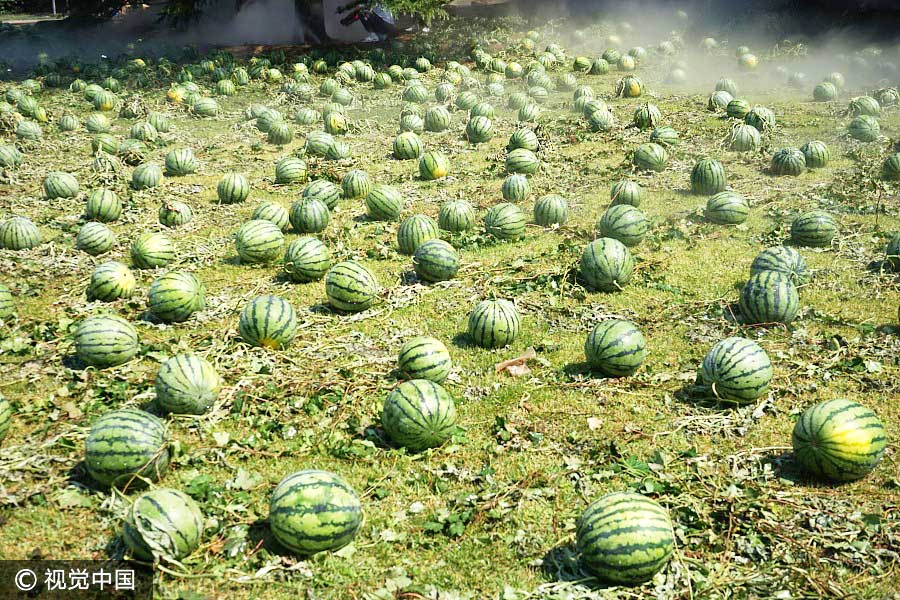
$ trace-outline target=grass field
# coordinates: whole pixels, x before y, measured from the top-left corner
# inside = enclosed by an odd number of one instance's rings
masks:
[[[215,407],[203,417],[169,417],[174,459],[160,485],[186,491],[200,503],[208,522],[201,547],[183,562],[158,573],[160,597],[170,598],[620,598],[892,598],[899,578],[900,484],[895,438],[900,423],[898,279],[870,265],[883,259],[888,232],[900,229],[896,190],[875,179],[900,125],[896,107],[880,116],[883,139],[864,145],[845,137],[847,100],[865,89],[853,86],[835,103],[811,103],[811,91],[774,84],[761,74],[738,73],[729,50],[722,57],[688,59],[698,75],[688,86],[664,83],[670,64],[640,67],[649,98],[612,98],[618,74],[578,77],[608,101],[618,121],[612,132],[595,135],[571,108],[571,92],[552,92],[538,125],[543,165],[524,211],[542,194],[559,193],[569,200],[570,222],[554,230],[529,225],[525,239],[508,244],[475,232],[453,238],[463,261],[453,281],[425,286],[412,275],[412,262],[396,250],[397,223],[368,222],[362,201],[341,201],[322,237],[337,260],[355,258],[374,270],[385,291],[378,306],[352,317],[327,309],[323,283],[288,284],[277,267],[240,264],[231,236],[262,199],[290,205],[304,185],[276,186],[272,179],[277,158],[302,151],[305,134],[321,126],[296,126],[292,145],[273,147],[242,115],[250,103],[268,103],[290,116],[297,103],[257,80],[231,98],[219,98],[224,114],[201,121],[165,101],[166,82],[138,93],[146,109],[168,111],[176,127],[148,157],[159,164],[172,147],[190,146],[202,164],[197,175],[166,179],[159,189],[130,191],[130,167],[107,183],[126,202],[113,251],[95,259],[73,248],[86,191],[103,184],[91,169],[90,136],[83,130],[60,134],[52,124],[0,186],[0,216],[26,215],[40,227],[45,243],[27,252],[0,251],[0,279],[16,293],[17,316],[0,327],[1,392],[14,403],[16,418],[0,452],[0,558],[91,558],[124,551],[115,533],[129,497],[93,488],[81,464],[88,425],[101,413],[124,406],[153,407],[153,375],[166,357],[192,349],[214,363],[225,383]],[[506,141],[517,126],[515,113],[498,97],[493,140],[475,147],[464,141],[465,112],[455,110],[450,132],[422,134],[428,148],[442,150],[451,160],[450,176],[436,182],[419,181],[416,163],[390,157],[401,105],[399,86],[380,92],[354,84],[350,159],[337,162],[309,159],[311,177],[336,179],[355,167],[400,189],[409,203],[404,213],[436,215],[443,200],[466,198],[481,215],[500,199]],[[574,522],[590,501],[607,492],[629,489],[645,492],[670,510],[678,544],[671,566],[642,588],[607,588],[582,570],[573,551]],[[105,305],[85,301],[84,289],[94,267],[107,259],[129,263],[128,247],[139,232],[159,230],[157,207],[169,198],[192,206],[195,221],[169,232],[178,246],[174,267],[195,273],[207,287],[207,308],[183,325],[160,325],[146,318],[146,289],[159,272],[134,270],[140,290],[133,299]],[[446,387],[457,400],[461,428],[446,446],[414,456],[389,446],[378,428],[382,400],[397,382],[396,355],[404,340],[419,333],[445,340],[455,365]],[[366,521],[353,546],[302,561],[276,546],[266,524],[269,493],[285,475],[304,468],[331,469],[346,478],[362,496]],[[886,426],[890,444],[882,464],[864,480],[837,487],[805,476],[791,458],[791,429],[804,407],[831,398],[851,398],[875,410]],[[801,316],[789,327],[747,327],[736,322],[731,311],[757,252],[786,240],[793,216],[812,208],[826,208],[840,220],[840,233],[830,249],[800,249],[815,275],[801,290]],[[634,252],[639,262],[632,282],[617,294],[590,293],[575,278],[580,251],[593,238],[613,182],[627,175],[647,191],[642,207],[655,226]],[[692,400],[685,394],[707,349],[730,334],[759,340],[776,368],[771,393],[755,405],[737,408]],[[136,324],[143,344],[139,357],[120,367],[98,371],[73,364],[71,330],[80,319],[109,308]],[[593,325],[613,315],[633,319],[646,335],[651,354],[636,376],[604,379],[585,368],[584,341]],[[779,121],[758,153],[734,153],[722,145],[732,121],[706,110],[706,97],[723,74],[734,77],[748,100],[773,108]],[[291,300],[302,326],[291,348],[278,352],[249,347],[237,334],[237,316],[247,301],[266,292]],[[729,228],[704,221],[705,197],[690,195],[689,170],[704,155],[723,161],[731,187],[751,200],[748,223]],[[483,297],[512,298],[523,316],[521,336],[508,348],[490,351],[472,346],[465,335],[468,312]],[[635,108],[651,100],[682,137],[664,172],[649,175],[633,171],[628,154],[650,134],[628,126]],[[773,177],[766,172],[773,150],[822,139],[831,149],[831,165],[796,177]],[[215,183],[227,170],[246,173],[254,189],[243,205],[217,205]],[[78,200],[43,200],[40,181],[51,170],[71,171],[82,184]],[[51,89],[39,97],[52,116],[91,113],[79,94]],[[525,377],[495,372],[495,365],[530,349],[537,351]],[[133,120],[115,119],[114,134],[125,137]],[[433,91],[442,68],[422,76]]]

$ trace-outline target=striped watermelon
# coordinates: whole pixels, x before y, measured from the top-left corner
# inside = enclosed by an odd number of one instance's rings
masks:
[[[738,87],[735,81],[731,79],[727,78],[722,78],[717,81],[715,88],[716,91],[724,91],[728,92],[731,96],[737,96],[739,92]]]
[[[730,131],[726,140],[732,150],[742,152],[754,151],[760,148],[761,142],[761,134],[756,128],[751,125],[743,124],[736,124]]]
[[[26,141],[35,141],[41,139],[43,136],[43,131],[39,124],[31,121],[24,120],[19,123],[16,129],[16,135],[18,139]]]
[[[295,231],[299,233],[317,233],[325,230],[330,222],[330,214],[327,206],[322,202],[315,198],[301,198],[292,204],[290,212],[290,222]]]
[[[296,313],[289,302],[281,298],[270,295],[263,295],[255,298],[246,304],[239,318],[239,333],[244,341],[254,346],[272,349],[283,349],[290,345],[296,335],[297,327]]]
[[[673,127],[667,126],[660,127],[656,127],[650,134],[650,141],[666,148],[674,147],[678,145],[680,141],[680,137],[677,131]]]
[[[718,161],[713,159],[705,158],[698,161],[693,167],[690,178],[691,182],[691,190],[693,194],[713,195],[725,190],[727,184],[725,171],[723,165]]]
[[[346,134],[349,128],[349,124],[346,116],[340,112],[330,112],[323,115],[324,123],[324,128],[327,133],[333,135],[342,135]],[[269,134],[270,138],[274,129],[274,125],[272,130],[270,129]],[[288,127],[288,132],[290,131]]]
[[[796,459],[808,471],[815,476],[839,482],[860,479],[873,470],[881,460],[887,443],[887,438],[883,424],[873,411],[853,401],[842,399],[836,399],[818,403],[806,409],[800,416],[793,431],[793,446]]]
[[[13,144],[0,144],[0,168],[11,168],[19,166],[23,160],[23,156]]]
[[[85,209],[85,216],[90,220],[106,223],[115,221],[121,216],[122,210],[122,205],[117,194],[111,190],[99,188],[92,191],[88,198]]]
[[[388,185],[376,184],[365,199],[365,202],[369,218],[374,220],[391,221],[396,221],[399,217],[404,205],[404,200],[399,191],[393,187]]]
[[[163,177],[163,172],[159,165],[152,163],[140,163],[134,170],[132,174],[131,187],[136,190],[140,190],[151,189],[157,187],[162,183]]]
[[[764,349],[755,342],[741,337],[730,337],[715,344],[703,360],[700,372],[700,378],[705,386],[710,386],[714,395],[721,400],[742,404],[753,402],[767,393],[773,376],[773,369],[769,358]]]
[[[718,111],[725,110],[727,107],[734,99],[733,95],[726,91],[721,90],[715,92],[709,96],[707,103],[707,109],[711,111]]]
[[[652,143],[647,143],[640,146],[634,151],[633,160],[633,164],[640,169],[656,171],[661,171],[665,169],[668,159],[668,154],[664,147],[658,144]]]
[[[617,82],[616,91],[616,96],[621,96],[627,98],[633,98],[640,97],[643,93],[643,83],[638,77],[632,76],[627,76]],[[614,62],[607,59],[605,59],[609,62]]]
[[[442,132],[447,130],[450,126],[452,122],[452,118],[448,109],[444,106],[439,105],[430,108],[425,112],[424,119],[425,130],[432,132]]]
[[[419,173],[421,178],[425,180],[436,180],[447,176],[449,169],[449,161],[443,154],[437,151],[426,151],[419,160]]]
[[[80,188],[77,180],[72,174],[61,172],[51,172],[43,180],[43,186],[44,194],[47,199],[66,198],[74,198],[79,194]]]
[[[512,174],[505,179],[501,187],[501,191],[503,199],[509,202],[523,201],[527,200],[531,193],[530,185],[527,176],[522,174]]]
[[[801,150],[794,148],[782,148],[773,155],[770,165],[770,171],[776,175],[782,175],[795,176],[799,175],[803,172],[806,165],[806,158]]]
[[[412,131],[404,131],[397,136],[393,143],[393,153],[394,157],[400,160],[408,160],[417,159],[424,153],[424,145],[418,135]]]
[[[203,532],[204,520],[201,510],[194,500],[181,491],[161,488],[148,491],[138,496],[130,507],[123,522],[121,531],[122,539],[134,558],[141,561],[152,562],[157,559],[180,560],[192,553],[199,545]]]
[[[75,241],[75,247],[93,256],[102,254],[110,250],[116,242],[116,236],[109,227],[102,223],[93,221],[86,223],[80,228]]]
[[[361,199],[366,197],[373,188],[374,183],[371,177],[364,171],[356,169],[349,172],[342,178],[341,186],[344,198],[351,199]]]
[[[859,96],[851,99],[848,108],[848,113],[852,116],[858,116],[862,115],[876,117],[881,113],[881,107],[879,102],[874,97],[868,96]]]
[[[633,116],[633,120],[634,126],[643,131],[644,130],[657,127],[662,117],[660,110],[656,106],[651,103],[646,103],[636,109]]]
[[[634,259],[626,246],[617,240],[609,238],[599,238],[586,246],[580,261],[579,274],[590,289],[606,292],[618,291],[631,280],[634,267]]]
[[[111,129],[111,123],[108,117],[102,113],[93,113],[87,117],[85,121],[85,127],[88,132],[93,134],[104,133],[108,133]]]
[[[761,251],[755,258],[750,268],[751,274],[767,271],[773,271],[780,272],[788,276],[798,284],[805,283],[810,278],[805,260],[797,251],[792,248],[784,246],[774,246]]]
[[[76,328],[74,334],[74,344],[76,354],[80,360],[88,365],[100,368],[117,366],[129,361],[136,356],[140,348],[138,334],[134,327],[127,321],[115,315],[96,315],[84,319]]]
[[[675,541],[672,524],[667,511],[656,502],[637,493],[624,492],[607,494],[590,505],[577,521],[576,544],[584,563],[591,572],[603,579],[618,584],[635,585],[649,580],[667,564],[672,554]]]
[[[415,271],[418,277],[424,281],[433,282],[445,281],[453,278],[459,270],[459,256],[455,248],[446,241],[438,239],[431,239],[419,245],[414,254],[413,259]]]
[[[381,420],[383,428],[394,443],[413,452],[417,452],[440,446],[451,438],[456,429],[457,415],[454,400],[442,386],[432,381],[423,379],[414,379],[400,384],[390,392],[384,402]]]
[[[330,210],[334,209],[343,194],[341,187],[330,181],[324,179],[320,179],[312,182],[306,186],[302,192],[302,199],[315,199],[320,201]]]
[[[863,142],[871,142],[876,140],[880,134],[880,126],[875,117],[867,115],[861,115],[854,118],[848,125],[848,133],[854,139]]]
[[[604,238],[611,238],[619,241],[626,246],[631,247],[638,245],[644,238],[649,230],[650,224],[643,212],[638,208],[624,203],[612,206],[604,212],[599,222],[598,229],[599,235]]]
[[[826,144],[820,141],[809,141],[801,147],[800,151],[804,154],[806,167],[811,169],[824,168],[828,164],[830,157],[829,151]]]
[[[238,254],[242,262],[254,264],[273,262],[284,253],[284,236],[279,226],[270,221],[257,219],[245,222],[235,233],[235,243]]]
[[[88,300],[95,300],[110,302],[118,299],[131,297],[136,287],[136,280],[130,269],[122,263],[112,261],[100,264],[93,271],[86,293]]]
[[[836,100],[838,95],[838,91],[835,85],[830,82],[825,81],[816,85],[813,91],[813,97],[816,102],[828,102]]]
[[[416,336],[403,344],[398,355],[398,367],[402,375],[410,379],[426,380],[438,383],[446,379],[452,368],[452,360],[446,347],[441,341],[434,338],[422,336]]]
[[[281,185],[306,181],[308,174],[308,169],[307,164],[303,159],[292,156],[287,156],[277,161],[275,169],[275,183]]]
[[[512,151],[518,149],[525,149],[533,152],[537,152],[540,144],[537,136],[533,130],[527,127],[523,127],[516,130],[510,137],[507,146],[508,151]]]
[[[554,194],[549,194],[539,198],[534,207],[533,212],[534,220],[536,224],[546,227],[564,224],[568,219],[568,205],[566,199],[561,196]]]
[[[166,200],[160,207],[158,213],[158,219],[161,224],[167,227],[172,228],[185,224],[193,220],[193,211],[190,206],[182,202],[174,200]]]
[[[788,324],[794,320],[799,309],[799,297],[797,289],[790,276],[778,271],[762,271],[752,275],[743,288],[741,294],[739,304],[745,322],[753,324],[778,323]]]
[[[900,270],[900,233],[894,233],[889,239],[885,249],[885,267],[896,272]]]
[[[323,278],[331,265],[331,253],[327,246],[318,239],[311,237],[301,237],[291,242],[287,247],[284,258],[284,269],[292,281],[301,283],[314,281]]]
[[[791,240],[796,244],[805,246],[822,247],[829,247],[837,233],[838,225],[833,216],[824,210],[812,210],[800,215],[791,224]]]
[[[638,183],[627,180],[620,180],[612,185],[610,193],[611,205],[630,205],[636,207],[640,206],[642,194],[642,189]]]
[[[228,173],[221,178],[217,185],[217,195],[219,203],[228,204],[239,203],[245,201],[249,196],[251,190],[250,185],[247,179],[243,174],[237,173]]]
[[[401,253],[408,255],[414,254],[420,245],[429,240],[439,237],[439,229],[437,223],[430,217],[421,214],[411,216],[403,220],[398,228],[397,239],[398,245]]]
[[[746,199],[737,193],[732,191],[722,191],[712,196],[708,199],[705,213],[706,218],[713,223],[722,224],[739,224],[744,223],[749,215],[750,208]]]
[[[506,240],[517,240],[524,236],[527,219],[523,211],[516,205],[509,203],[501,203],[491,207],[484,217],[485,229],[487,233],[499,239]]]
[[[165,423],[156,416],[137,409],[126,408],[107,412],[92,423],[86,442],[85,467],[92,478],[105,487],[115,487],[135,489],[145,487],[144,479],[157,482],[166,471],[169,463],[169,453]]]
[[[600,370],[604,375],[611,377],[620,377],[633,374],[641,366],[647,355],[646,339],[635,323],[627,320],[610,320],[599,323],[587,337],[585,345],[585,353],[588,363],[592,368]]]
[[[504,299],[498,300],[484,300],[478,303],[470,314],[468,321],[468,335],[476,345],[489,349],[503,347],[513,342],[520,332],[520,319],[518,311],[512,302]]]
[[[346,141],[336,140],[328,148],[325,154],[325,159],[331,161],[343,160],[349,158],[351,154],[351,150],[350,146]]]
[[[286,232],[290,225],[288,212],[280,203],[267,201],[259,203],[251,215],[251,220],[263,220],[271,222],[279,228],[282,232]]]
[[[493,124],[490,118],[478,115],[471,118],[468,122],[466,128],[466,136],[469,142],[473,144],[485,143],[491,140],[493,136]]]
[[[900,152],[897,152],[888,157],[884,162],[882,168],[882,178],[889,181],[900,181]]]
[[[194,313],[205,308],[205,285],[192,274],[182,271],[169,271],[154,280],[150,286],[148,293],[150,313],[163,322],[171,323],[186,321]]]
[[[540,161],[533,151],[523,148],[517,148],[509,151],[506,160],[506,169],[508,173],[535,174],[539,169],[540,165]]]
[[[735,98],[728,103],[726,107],[726,113],[728,117],[735,119],[739,119],[743,120],[750,111],[750,103],[746,99],[740,98]]]
[[[140,122],[133,125],[130,130],[128,137],[150,143],[156,142],[159,136],[158,132],[153,125],[147,122]]]
[[[12,316],[15,312],[15,305],[12,293],[9,287],[3,284],[0,284],[0,320],[6,319]]]
[[[373,305],[377,299],[380,292],[380,287],[374,273],[358,262],[348,260],[337,264],[330,268],[325,277],[325,287],[326,295],[332,307],[337,310],[349,313],[359,312],[367,309]]]
[[[190,148],[179,148],[170,151],[165,158],[165,163],[166,175],[171,176],[183,176],[191,174],[195,172],[197,168],[197,162],[195,156]]]
[[[363,514],[359,497],[346,481],[334,473],[316,470],[304,470],[292,474],[284,478],[275,489],[270,499],[269,522],[273,535],[279,543],[296,554],[307,556],[323,551],[335,551],[352,542],[363,523]]]
[[[158,370],[154,385],[158,404],[165,411],[178,414],[203,414],[211,407],[218,395],[220,387],[220,378],[213,365],[197,354],[188,353],[176,355],[166,360]]]
[[[131,246],[130,253],[133,265],[140,269],[161,267],[165,266],[174,260],[175,248],[174,244],[168,236],[160,233],[147,233],[136,239]]]
[[[475,224],[475,213],[470,203],[463,200],[447,201],[440,207],[438,219],[438,224],[440,229],[456,233],[466,231],[473,228]]]
[[[13,415],[13,411],[11,403],[0,393],[0,444],[4,440],[10,428]]]
[[[615,125],[615,118],[611,110],[605,109],[599,109],[597,110],[591,110],[588,114],[587,118],[589,127],[592,132],[609,132]]]
[[[401,116],[399,127],[399,131],[402,133],[407,132],[418,134],[424,132],[424,123],[422,117],[417,114],[408,113]]]

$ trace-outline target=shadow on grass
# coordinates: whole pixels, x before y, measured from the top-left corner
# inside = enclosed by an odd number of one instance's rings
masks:
[[[467,332],[461,332],[456,334],[453,338],[451,343],[455,346],[461,349],[472,349],[476,347],[474,342]]]

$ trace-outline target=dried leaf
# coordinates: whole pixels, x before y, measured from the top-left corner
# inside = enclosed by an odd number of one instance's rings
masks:
[[[536,358],[536,353],[533,347],[529,347],[526,352],[518,357],[504,361],[495,365],[495,372],[499,373],[505,371],[510,375],[514,377],[526,375],[531,372],[527,365],[527,361]]]

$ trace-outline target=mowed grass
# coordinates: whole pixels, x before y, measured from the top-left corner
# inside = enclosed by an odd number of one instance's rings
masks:
[[[114,251],[94,259],[73,248],[86,191],[102,184],[91,175],[90,137],[82,131],[65,135],[46,125],[44,139],[0,188],[0,215],[27,215],[40,226],[46,243],[26,253],[0,252],[2,279],[17,295],[17,317],[1,328],[4,377],[0,387],[18,413],[0,452],[0,557],[88,558],[121,553],[115,530],[128,498],[94,489],[80,464],[89,423],[105,411],[126,406],[153,407],[153,377],[162,359],[195,350],[214,363],[226,383],[216,407],[206,416],[169,418],[175,459],[160,485],[189,491],[209,519],[202,546],[180,566],[157,574],[161,597],[291,598],[438,597],[424,585],[479,598],[592,598],[601,593],[571,557],[575,520],[589,502],[607,492],[635,488],[659,500],[673,515],[679,544],[672,565],[656,582],[661,597],[888,597],[897,578],[897,456],[892,441],[879,468],[864,480],[836,487],[807,479],[790,458],[791,429],[800,410],[818,401],[845,396],[876,410],[892,438],[900,423],[898,395],[897,279],[869,268],[882,257],[887,232],[899,229],[896,196],[866,186],[886,155],[887,143],[859,144],[844,137],[846,92],[837,104],[812,104],[807,90],[790,89],[716,59],[704,80],[680,87],[664,84],[666,66],[639,69],[650,95],[636,100],[611,97],[618,74],[578,77],[609,101],[618,123],[613,132],[594,135],[570,108],[571,93],[552,93],[539,124],[544,164],[523,211],[545,192],[568,198],[571,221],[557,230],[530,225],[524,240],[506,244],[476,232],[450,239],[460,248],[462,266],[456,280],[428,287],[414,280],[411,259],[396,252],[397,223],[368,222],[363,201],[342,200],[323,236],[336,260],[355,258],[373,270],[384,287],[383,301],[361,315],[343,316],[327,310],[323,283],[288,284],[277,266],[240,265],[231,236],[261,200],[290,205],[304,187],[273,185],[274,164],[280,157],[301,151],[305,133],[320,128],[295,126],[295,141],[287,147],[270,146],[242,115],[251,103],[269,103],[290,118],[295,104],[258,81],[220,102],[225,112],[214,120],[199,120],[164,102],[164,85],[139,93],[148,109],[169,111],[176,127],[147,158],[161,164],[168,149],[189,145],[202,163],[198,175],[166,179],[160,189],[130,192],[130,167],[109,183],[126,204]],[[464,141],[465,112],[455,110],[450,132],[423,135],[426,145],[451,157],[451,175],[438,183],[420,181],[416,161],[398,161],[389,156],[401,105],[399,86],[380,93],[354,84],[352,158],[338,163],[309,159],[311,176],[338,179],[354,167],[401,189],[409,204],[403,213],[436,215],[441,202],[459,197],[472,202],[480,216],[500,199],[505,143],[518,124],[502,98],[489,99],[498,110],[493,141],[474,147]],[[174,267],[194,272],[207,286],[207,308],[186,323],[167,327],[146,320],[146,289],[159,272],[135,270],[140,289],[133,299],[106,305],[85,302],[84,288],[96,263],[128,259],[129,242],[144,231],[158,230],[157,209],[168,198],[189,202],[196,215],[193,223],[169,232],[178,246]],[[404,340],[428,334],[446,342],[456,366],[446,386],[459,403],[460,433],[442,449],[411,456],[386,444],[378,428],[382,400],[396,383],[395,358]],[[362,495],[367,520],[352,548],[303,561],[278,548],[265,525],[270,490],[286,475],[307,467],[337,471]],[[836,213],[842,229],[832,249],[800,249],[816,276],[801,291],[802,316],[790,327],[741,327],[730,314],[756,252],[786,240],[793,216],[820,206]],[[591,293],[574,277],[582,247],[593,239],[613,182],[627,176],[646,189],[642,208],[655,225],[647,240],[633,250],[639,262],[632,282],[617,294]],[[775,363],[773,393],[756,406],[736,408],[693,401],[683,394],[708,348],[729,334],[757,338]],[[110,309],[135,322],[144,348],[139,358],[112,370],[82,369],[72,362],[71,326],[84,317]],[[707,111],[705,92],[723,74],[733,76],[753,103],[773,107],[780,122],[758,154],[729,153],[721,144],[732,122]],[[636,376],[607,380],[585,369],[583,343],[593,325],[614,316],[632,318],[646,334],[651,354]],[[301,324],[293,346],[279,353],[250,347],[237,336],[237,315],[249,299],[269,292],[291,300]],[[701,218],[706,198],[689,194],[689,169],[704,155],[723,161],[731,187],[752,201],[751,217],[740,227],[714,226]],[[636,107],[653,101],[683,137],[662,174],[631,173],[629,153],[650,135],[627,126]],[[513,298],[523,316],[521,336],[507,348],[489,351],[472,346],[465,334],[469,310],[483,297]],[[788,179],[765,173],[772,150],[824,140],[833,155],[830,167]],[[77,200],[42,200],[41,181],[53,169],[75,173],[84,191]],[[217,205],[214,185],[228,170],[246,173],[254,187],[243,205]],[[40,99],[53,115],[90,113],[79,94],[48,90]],[[495,372],[495,364],[531,349],[538,355],[522,378]],[[879,119],[885,136],[896,135],[900,119],[894,110]],[[621,598],[652,594],[652,586],[612,593]],[[116,119],[114,134],[125,137],[133,121]],[[423,76],[433,91],[441,70]]]

